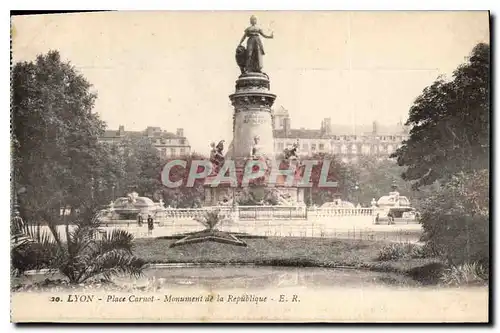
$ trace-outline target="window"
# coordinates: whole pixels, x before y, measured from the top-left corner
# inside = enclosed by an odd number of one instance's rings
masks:
[[[162,148],[161,151],[161,157],[166,158],[167,156],[167,152],[166,148]]]
[[[319,146],[319,150],[322,151],[324,150],[325,146],[323,143],[320,143]]]
[[[285,143],[281,142],[279,143],[278,144],[278,150],[283,151],[284,149],[284,144]]]
[[[316,144],[312,143],[314,144],[311,144],[311,150],[314,151],[316,150]]]
[[[186,151],[185,153],[185,148],[180,148],[180,153],[181,155],[185,155]]]
[[[172,157],[176,156],[176,149],[175,148],[171,148],[170,150],[170,154]]]
[[[308,151],[309,147],[308,148],[308,144],[303,144],[302,148],[304,151]]]
[[[347,152],[347,147],[344,143],[341,147],[341,152],[342,154],[346,154]]]

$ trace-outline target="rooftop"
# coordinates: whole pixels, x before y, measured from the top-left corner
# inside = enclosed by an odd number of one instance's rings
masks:
[[[328,138],[333,136],[346,135],[365,135],[372,136],[372,125],[359,125],[354,127],[346,125],[340,125],[332,124],[330,134],[326,134],[319,129],[290,129],[287,136],[285,130],[274,130],[274,137],[279,138],[283,138],[290,137],[288,138],[311,139]],[[393,125],[395,126],[386,125],[382,126],[377,124],[377,136],[405,134],[404,129],[401,125]]]
[[[142,131],[128,131],[117,129],[119,130],[106,130],[102,136],[102,138],[107,138],[112,139],[110,138],[129,137],[135,138],[148,137],[152,137],[170,139],[184,139],[185,136],[163,130],[159,127],[149,127]]]

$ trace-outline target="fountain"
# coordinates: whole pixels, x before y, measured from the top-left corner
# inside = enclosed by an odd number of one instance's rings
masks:
[[[101,218],[103,223],[107,224],[118,223],[121,221],[128,221],[132,220],[137,221],[139,215],[145,220],[148,215],[152,216],[156,219],[162,218],[163,214],[166,210],[161,199],[160,202],[156,203],[149,198],[139,196],[136,192],[132,192],[126,195],[128,196],[118,198],[110,203],[107,209],[101,210]]]
[[[411,206],[410,201],[406,196],[401,196],[397,190],[397,186],[394,181],[391,186],[391,191],[388,195],[380,197],[375,206],[374,199],[372,202],[372,206],[375,210],[375,224],[379,224],[381,221],[386,220],[388,224],[394,224],[395,219],[405,219],[406,222],[412,221],[412,222],[416,221],[418,215],[413,207]]]

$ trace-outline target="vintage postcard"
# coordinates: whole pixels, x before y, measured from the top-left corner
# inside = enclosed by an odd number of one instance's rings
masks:
[[[445,322],[489,322],[490,255],[489,238],[490,92],[490,19],[488,11],[391,12],[347,11],[197,11],[160,11],[152,12],[101,12],[12,16],[11,25],[12,51],[11,82],[11,322],[24,322],[326,322],[330,323]]]

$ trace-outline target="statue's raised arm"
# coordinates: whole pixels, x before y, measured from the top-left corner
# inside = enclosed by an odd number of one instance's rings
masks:
[[[250,17],[250,27],[246,28],[236,51],[236,61],[242,72],[242,73],[253,72],[261,73],[263,66],[263,55],[265,55],[264,48],[260,36],[270,39],[274,38],[274,34],[266,35],[261,29],[257,27],[257,20],[255,16]],[[241,45],[247,38],[247,45],[246,49]]]
[[[270,35],[266,35],[262,30],[259,30],[260,35],[264,37],[265,38],[269,39],[273,39],[274,38],[274,34],[272,31]]]

